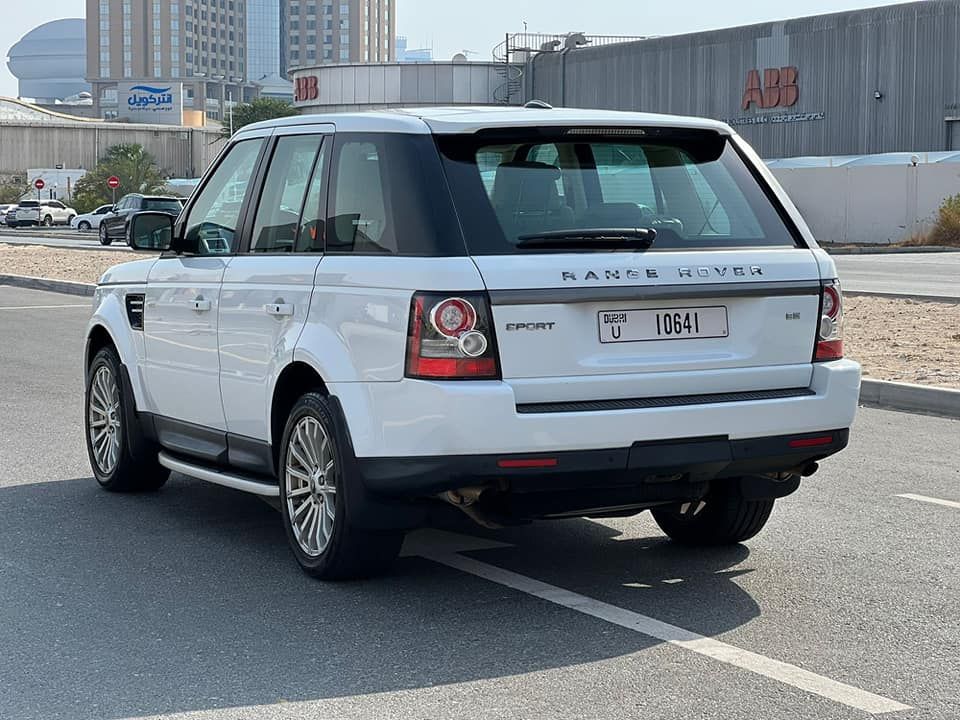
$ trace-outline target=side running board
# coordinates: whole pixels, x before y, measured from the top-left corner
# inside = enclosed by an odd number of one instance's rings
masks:
[[[198,479],[245,492],[265,497],[279,498],[280,493],[278,485],[251,479],[238,475],[200,465],[193,464],[171,456],[161,450],[157,459],[161,465],[173,471]]]

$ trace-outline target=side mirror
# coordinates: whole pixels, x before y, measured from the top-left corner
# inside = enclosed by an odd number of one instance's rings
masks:
[[[133,250],[158,251],[165,251],[169,249],[172,243],[174,224],[174,218],[167,213],[147,211],[135,214],[130,218],[129,245]]]

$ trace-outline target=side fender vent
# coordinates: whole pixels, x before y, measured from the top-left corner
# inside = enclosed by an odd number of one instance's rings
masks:
[[[127,294],[125,300],[126,310],[129,323],[132,329],[137,330],[143,330],[144,306],[145,296],[142,294]]]

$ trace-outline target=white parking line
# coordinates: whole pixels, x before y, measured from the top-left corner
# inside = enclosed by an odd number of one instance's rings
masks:
[[[417,554],[438,563],[547,601],[743,669],[850,707],[872,714],[878,714],[909,710],[910,706],[898,702],[825,677],[793,665],[763,656],[646,616],[461,555],[449,548],[430,549],[426,542],[418,548]]]
[[[0,311],[11,310],[23,310],[46,309],[77,308],[85,308],[89,309],[91,306],[90,302],[85,304],[75,304],[53,305],[16,306],[4,307],[0,307]]]
[[[908,494],[898,494],[897,497],[948,507],[956,509],[960,509],[960,502],[959,502],[920,495],[906,493]]]

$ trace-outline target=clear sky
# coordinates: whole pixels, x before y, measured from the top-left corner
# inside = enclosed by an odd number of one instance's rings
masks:
[[[571,31],[612,35],[667,35],[893,3],[879,0],[796,0],[789,4],[764,0],[674,0],[664,3],[634,0],[398,0],[398,33],[409,37],[409,47],[433,47],[436,59],[449,59],[454,53],[466,50],[477,53],[470,58],[487,59],[494,45],[502,41],[505,33],[523,31],[525,20],[530,32],[560,33]],[[25,33],[46,21],[68,17],[83,17],[85,0],[43,0],[39,2],[21,2],[17,0],[0,0],[3,10],[0,28],[0,95],[16,96],[18,86],[6,67],[6,53]]]

